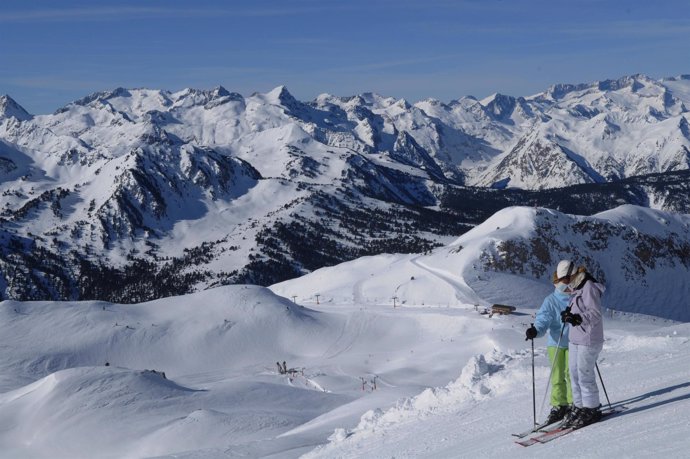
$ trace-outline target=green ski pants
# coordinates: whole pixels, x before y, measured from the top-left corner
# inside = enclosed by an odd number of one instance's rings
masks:
[[[565,405],[571,405],[573,401],[568,361],[568,348],[558,348],[558,353],[556,346],[548,346],[548,352],[549,360],[553,367],[553,371],[551,379],[551,405],[555,407]],[[556,360],[554,365],[554,359]]]

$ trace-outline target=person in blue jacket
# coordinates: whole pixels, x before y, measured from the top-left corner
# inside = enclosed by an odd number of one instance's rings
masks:
[[[564,259],[558,265],[553,275],[554,291],[545,298],[536,315],[535,322],[526,332],[526,339],[532,339],[543,336],[548,333],[548,340],[547,349],[550,362],[553,367],[550,383],[551,387],[551,404],[552,408],[546,422],[553,423],[563,419],[568,413],[573,402],[568,358],[569,336],[569,327],[564,327],[561,318],[561,313],[568,307],[570,295],[566,291],[568,285],[559,281],[566,276],[565,270],[573,264]]]

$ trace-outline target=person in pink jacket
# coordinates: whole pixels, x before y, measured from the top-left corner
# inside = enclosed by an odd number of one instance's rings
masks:
[[[596,380],[595,366],[604,342],[603,319],[601,297],[605,290],[605,286],[597,281],[584,267],[576,268],[572,262],[566,260],[560,263],[567,263],[563,270],[566,274],[561,281],[568,284],[568,290],[571,294],[568,308],[561,313],[562,322],[570,324],[569,341],[569,368],[573,398],[573,406],[571,410],[563,421],[562,426],[567,427],[579,428],[601,420],[599,392]]]

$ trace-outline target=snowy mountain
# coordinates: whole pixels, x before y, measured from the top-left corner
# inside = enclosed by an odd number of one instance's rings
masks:
[[[688,411],[681,408],[689,396],[687,378],[689,327],[663,318],[686,314],[688,252],[676,248],[689,237],[687,217],[625,205],[594,217],[577,217],[544,209],[512,208],[500,212],[453,243],[423,255],[392,255],[363,258],[270,287],[293,297],[294,302],[261,287],[242,285],[220,287],[193,294],[130,305],[101,302],[23,302],[6,300],[0,303],[0,449],[7,457],[131,458],[334,457],[550,457],[588,445],[604,456],[644,457],[658,453],[660,443],[668,455],[680,458],[687,449]],[[606,283],[605,343],[599,364],[612,404],[628,406],[628,411],[550,443],[522,449],[510,434],[532,426],[532,355],[523,335],[544,295],[551,290],[547,274],[562,253],[594,258],[591,265]],[[549,409],[540,405],[549,371],[544,339],[536,340],[537,417],[542,420]],[[489,317],[476,310],[498,299],[519,306],[515,314]],[[635,248],[651,243],[657,252],[646,255]],[[643,310],[656,316],[625,313],[626,308]],[[286,362],[287,372],[278,371],[276,362]],[[540,246],[559,236],[548,251]]]
[[[314,144],[385,156],[394,162],[407,164],[435,179],[442,177],[469,185],[490,185],[515,176],[509,174],[519,172],[520,180],[509,186],[536,189],[607,180],[659,172],[688,169],[689,133],[686,107],[690,102],[690,76],[657,81],[639,74],[631,77],[579,85],[555,85],[539,95],[518,98],[497,94],[480,101],[467,97],[446,104],[432,99],[413,104],[369,93],[351,97],[338,97],[325,94],[310,103],[299,102],[283,87],[245,98],[220,87],[208,91],[189,89],[177,92],[142,89],[120,89],[92,94],[50,114],[33,117],[6,95],[0,100],[1,138],[27,149],[60,157],[64,161],[84,163],[95,157],[111,158],[121,156],[144,143],[179,143],[216,148],[249,161],[264,159],[267,140],[277,162],[254,164],[264,176],[284,176],[286,163],[293,159],[283,153],[287,145]],[[557,153],[554,158],[548,157],[537,169],[531,156],[551,149]]]
[[[31,119],[32,117],[28,112],[15,101],[7,95],[2,95],[4,96],[0,96],[0,118],[13,118],[19,121],[26,121]]]
[[[480,175],[475,184],[510,186],[533,189],[552,188],[570,184],[608,181],[647,173],[687,169],[690,159],[688,145],[689,134],[687,109],[688,101],[685,86],[690,80],[688,76],[658,82],[642,75],[581,85],[555,85],[545,93],[530,97],[529,102],[537,113],[541,113],[541,119],[517,137],[517,142]]]
[[[323,268],[302,277],[271,286],[275,292],[284,296],[296,296],[313,301],[318,294],[323,302],[393,304],[393,297],[401,304],[424,304],[445,305],[474,304],[483,308],[493,303],[510,304],[526,308],[538,306],[551,288],[551,277],[558,260],[569,259],[586,268],[607,287],[604,305],[613,310],[651,315],[675,320],[690,321],[690,312],[686,299],[690,293],[690,285],[683,280],[690,278],[690,216],[625,205],[590,217],[574,216],[543,208],[516,207],[503,209],[450,244],[424,254],[384,255],[363,258],[332,267]],[[518,295],[509,289],[496,288],[514,276],[521,277],[528,290]],[[387,291],[384,297],[374,296],[380,291]]]
[[[100,299],[130,303],[232,283],[248,282],[266,285],[344,261],[385,252],[421,252],[447,243],[503,207],[522,204],[546,206],[587,215],[625,203],[688,213],[690,198],[687,179],[690,131],[687,119],[690,77],[659,80],[636,76],[584,85],[556,85],[540,95],[518,98],[497,94],[480,101],[469,96],[446,104],[430,99],[414,104],[370,93],[347,98],[323,94],[308,104],[297,100],[283,87],[246,97],[223,89],[170,91],[120,88],[87,96],[48,115],[30,115],[7,95],[0,99],[0,296],[17,299]],[[587,195],[575,211],[555,196]]]

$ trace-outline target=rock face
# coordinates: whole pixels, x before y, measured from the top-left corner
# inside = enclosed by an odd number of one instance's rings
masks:
[[[690,216],[664,212],[628,205],[624,205],[589,217],[573,216],[541,208],[513,208],[500,211],[473,231],[480,233],[485,228],[485,242],[482,248],[479,262],[485,271],[496,271],[541,279],[548,285],[555,265],[562,259],[569,259],[589,270],[596,279],[607,286],[607,306],[613,309],[650,314],[659,314],[658,310],[663,309],[664,318],[686,321],[690,318],[685,299],[690,292],[690,286],[684,281],[690,274]],[[505,225],[506,221],[520,222],[525,229],[506,236],[492,229],[499,225]]]
[[[272,283],[328,265],[374,253],[424,251],[474,226],[502,206],[523,203],[574,206],[582,213],[600,212],[602,204],[630,203],[676,211],[688,209],[687,186],[679,175],[689,169],[690,143],[686,95],[690,93],[690,79],[683,77],[658,81],[639,75],[616,80],[579,85],[559,85],[528,99],[497,94],[481,101],[467,97],[446,104],[433,100],[410,103],[369,93],[352,97],[320,96],[308,104],[295,99],[285,87],[247,97],[224,89],[169,91],[119,88],[86,96],[48,115],[31,115],[7,95],[0,98],[0,297],[16,299],[105,299],[127,303],[237,282]],[[559,202],[549,190],[572,185],[565,193],[584,193],[592,202]]]

